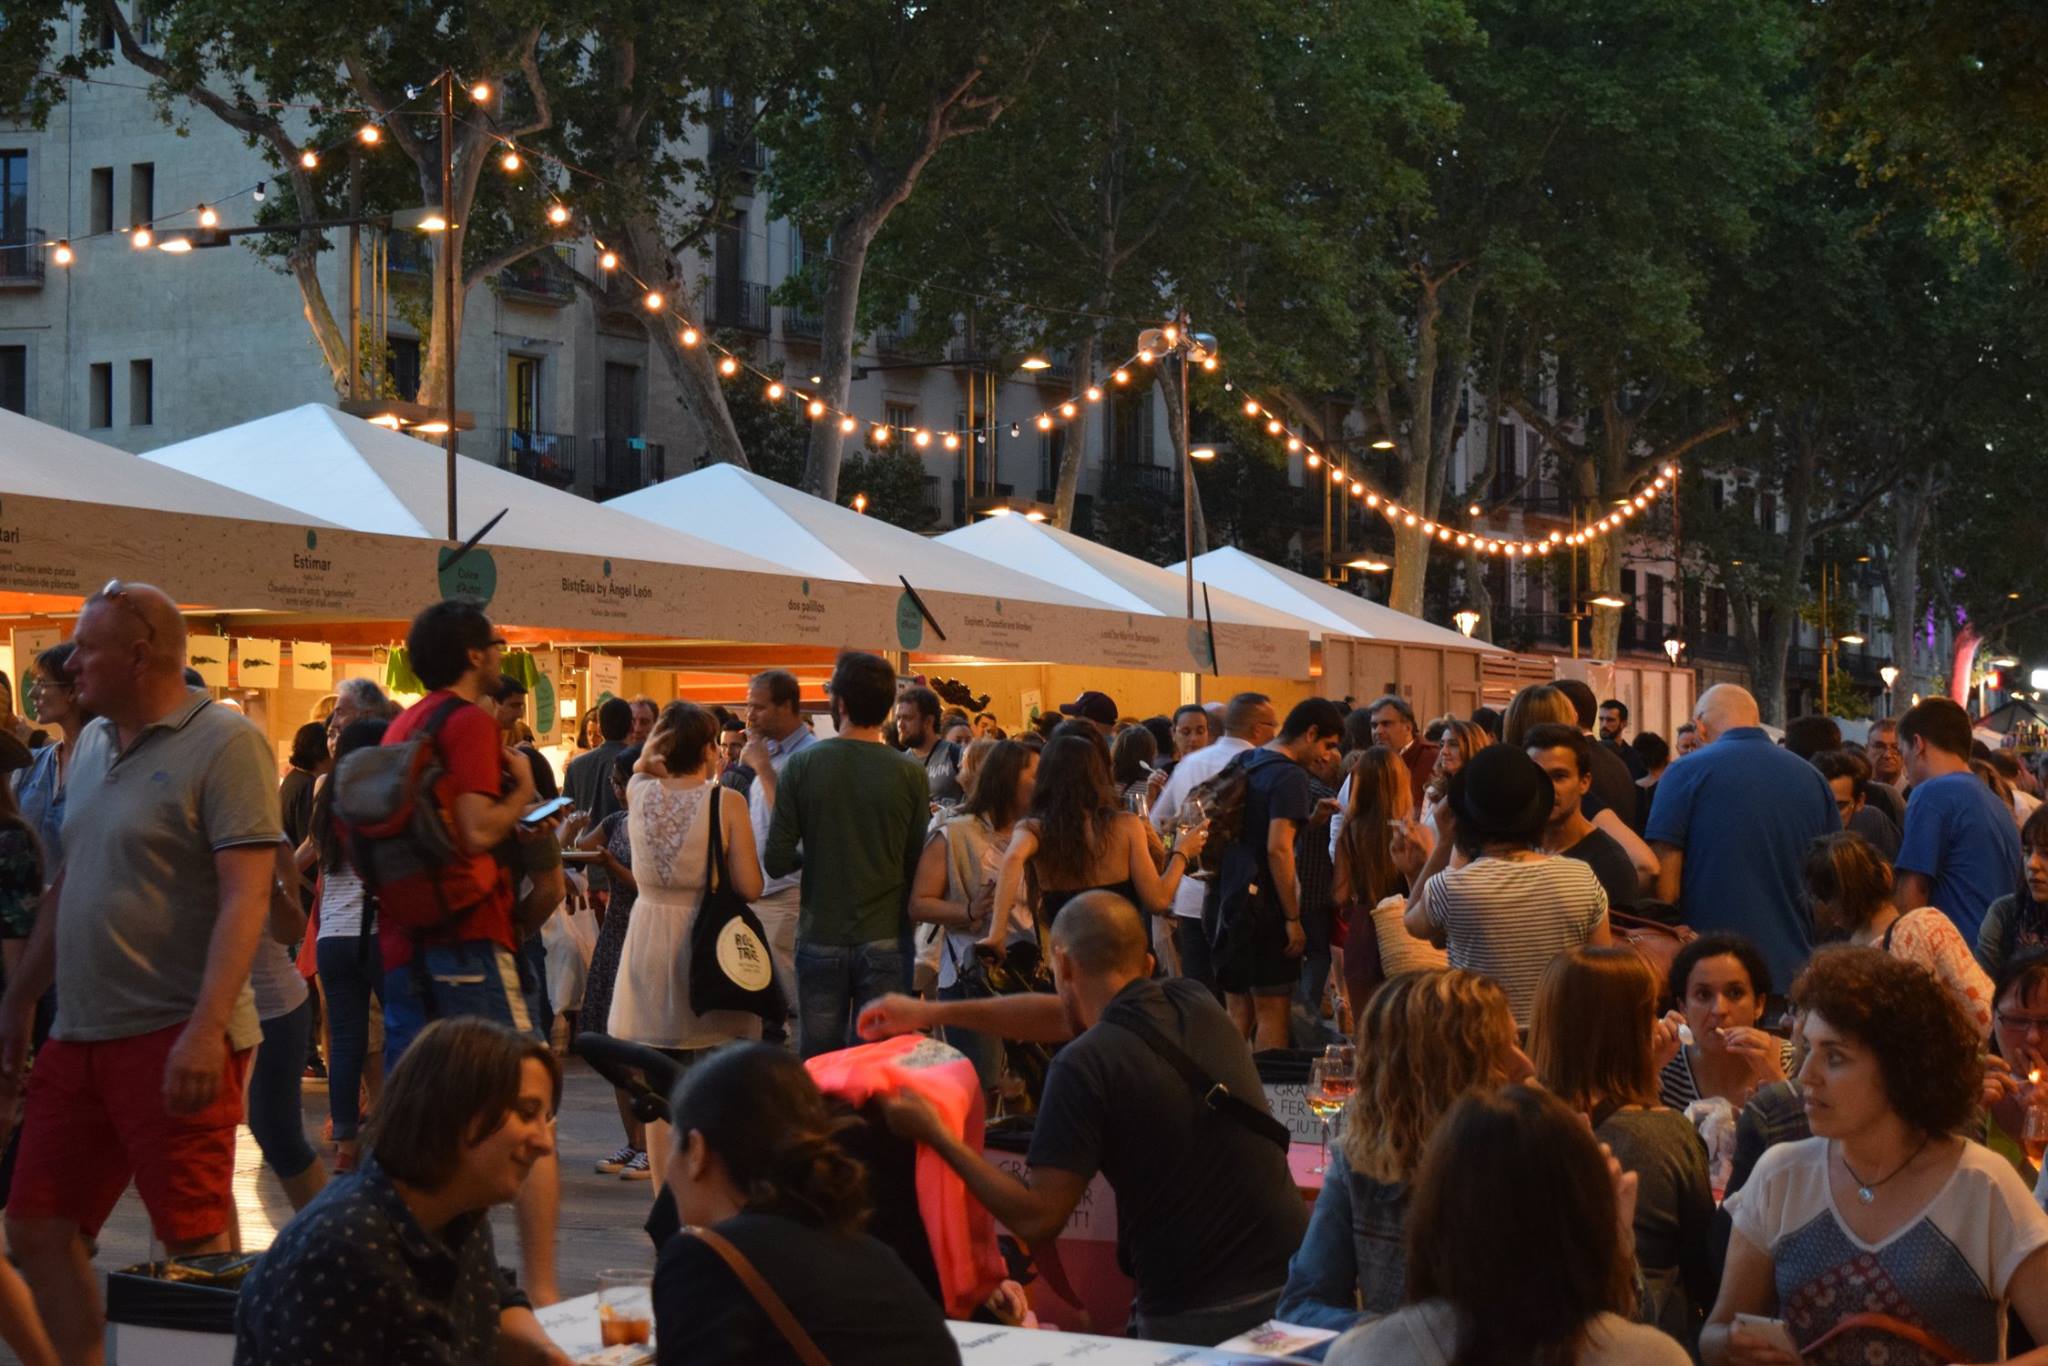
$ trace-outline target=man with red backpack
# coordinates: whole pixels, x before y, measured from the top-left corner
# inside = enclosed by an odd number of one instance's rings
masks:
[[[414,620],[407,635],[408,662],[430,692],[390,724],[380,751],[359,751],[336,775],[336,801],[351,855],[374,898],[381,959],[387,1068],[432,1019],[476,1015],[540,1036],[522,986],[518,957],[522,928],[515,915],[515,866],[525,845],[550,846],[553,840],[520,825],[536,794],[532,768],[517,751],[505,749],[493,714],[479,704],[485,683],[499,680],[504,643],[480,607],[450,599],[427,607]],[[551,1154],[536,1165],[518,1200],[524,1286],[537,1305],[556,1299],[553,1242],[560,1187],[556,1158]]]

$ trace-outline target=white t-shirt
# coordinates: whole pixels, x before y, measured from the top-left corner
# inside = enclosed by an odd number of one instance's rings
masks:
[[[1332,1344],[1325,1359],[1329,1366],[1446,1366],[1456,1355],[1460,1336],[1455,1309],[1445,1300],[1428,1300],[1365,1323],[1345,1333]],[[1583,1347],[1576,1357],[1577,1366],[1690,1366],[1691,1357],[1678,1342],[1651,1326],[1633,1323],[1612,1313],[1602,1313],[1593,1320]]]
[[[317,937],[321,940],[343,936],[360,936],[364,898],[363,885],[353,866],[344,860],[339,866],[324,870],[321,876],[318,915]]]
[[[1736,1232],[1771,1256],[1779,1311],[1796,1343],[1811,1344],[1851,1312],[1880,1311],[1915,1320],[1970,1361],[2004,1360],[2007,1285],[2025,1258],[2048,1243],[2048,1218],[2006,1159],[1975,1143],[1965,1143],[1955,1172],[1919,1215],[1876,1246],[1862,1241],[1841,1222],[1830,1187],[1831,1142],[1819,1137],[1776,1145],[1764,1152],[1748,1182],[1725,1203]],[[1858,1333],[1838,1340],[1841,1360],[1849,1360]]]
[[[1180,805],[1191,790],[1221,772],[1236,757],[1252,748],[1248,740],[1226,736],[1179,761],[1150,811],[1150,819],[1163,836],[1171,834]],[[1199,919],[1210,882],[1184,875],[1177,888],[1172,909],[1174,915]]]
[[[1444,929],[1448,965],[1484,974],[1500,985],[1508,997],[1518,1026],[1528,1024],[1537,987],[1545,969],[1557,955],[1584,944],[1609,911],[1607,895],[1589,865],[1578,859],[1557,856],[1528,859],[1480,858],[1461,867],[1446,868],[1425,882],[1421,900],[1431,925]]]

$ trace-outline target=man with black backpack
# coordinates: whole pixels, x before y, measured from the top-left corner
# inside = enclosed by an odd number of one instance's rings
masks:
[[[1150,810],[1150,818],[1163,837],[1171,837],[1191,794],[1210,782],[1234,760],[1271,740],[1278,726],[1272,701],[1265,694],[1246,692],[1233,697],[1223,711],[1220,739],[1182,756]],[[1212,875],[1184,876],[1176,892],[1172,919],[1174,943],[1181,963],[1181,973],[1217,989],[1210,945],[1215,913],[1215,882]]]
[[[1221,848],[1218,911],[1214,950],[1217,974],[1231,1017],[1258,1049],[1289,1047],[1289,1002],[1300,976],[1300,960],[1306,947],[1295,858],[1296,835],[1314,816],[1316,805],[1309,770],[1335,764],[1344,716],[1334,702],[1313,697],[1295,705],[1274,740],[1238,760],[1246,779],[1236,839]]]
[[[390,724],[381,750],[358,751],[335,775],[337,813],[344,823],[350,854],[376,903],[381,954],[387,1067],[392,1065],[432,1018],[481,1016],[540,1037],[521,982],[517,956],[524,931],[514,910],[518,864],[529,846],[544,854],[554,841],[545,830],[522,829],[521,818],[535,799],[534,773],[522,754],[504,747],[493,715],[479,704],[485,682],[499,679],[504,641],[478,606],[450,599],[426,608],[413,620],[406,642],[412,669],[431,692]],[[536,1165],[518,1200],[524,1286],[537,1305],[556,1299],[553,1242],[560,1186],[556,1158],[551,1154]]]
[[[1050,933],[1050,957],[1057,994],[1031,993],[935,1003],[895,994],[870,1004],[859,1014],[860,1035],[868,1040],[946,1024],[1024,1041],[1064,1044],[1050,1062],[1023,1180],[995,1168],[945,1126],[928,1102],[906,1089],[882,1104],[891,1129],[928,1146],[961,1176],[972,1196],[1027,1245],[1037,1249],[1055,1240],[1099,1172],[1115,1194],[1119,1258],[1136,1282],[1131,1331],[1135,1337],[1182,1343],[1214,1343],[1253,1328],[1272,1315],[1307,1217],[1287,1162],[1288,1130],[1271,1116],[1247,1043],[1202,985],[1184,978],[1151,979],[1147,937],[1132,902],[1098,888],[1076,896],[1063,907]]]

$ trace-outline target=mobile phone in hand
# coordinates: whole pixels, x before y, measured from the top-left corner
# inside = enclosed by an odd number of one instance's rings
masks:
[[[528,825],[537,825],[560,813],[572,805],[571,799],[567,797],[558,797],[542,804],[520,816],[520,823]]]

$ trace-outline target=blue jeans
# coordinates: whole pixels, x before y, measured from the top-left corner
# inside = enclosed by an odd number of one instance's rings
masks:
[[[424,985],[418,959],[384,974],[382,992],[385,1023],[385,1059],[387,1070],[395,1067],[405,1050],[432,1019],[477,1016],[497,1021],[523,1033],[536,1035],[515,953],[489,940],[466,940],[454,944],[431,946],[417,951],[424,956]]]
[[[899,939],[852,945],[822,945],[798,941],[796,949],[799,1013],[799,1052],[804,1059],[859,1043],[853,1022],[859,1008],[881,995],[909,990],[912,956],[906,941]]]
[[[369,961],[365,961],[359,936],[343,935],[319,939],[316,944],[317,974],[325,997],[329,1023],[329,1106],[335,1142],[356,1140],[360,1124],[360,1089],[369,1046],[370,1007],[379,985],[378,947],[373,939],[369,947]]]
[[[301,1083],[311,1029],[312,1011],[310,998],[287,1013],[262,1022],[262,1041],[247,1077],[246,1101],[248,1125],[265,1161],[280,1178],[290,1179],[309,1169],[317,1157],[305,1136],[301,1110]]]

